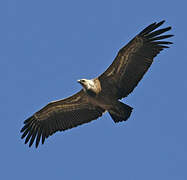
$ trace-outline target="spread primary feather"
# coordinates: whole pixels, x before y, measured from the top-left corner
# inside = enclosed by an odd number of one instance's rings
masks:
[[[37,148],[40,142],[44,143],[47,138],[58,131],[64,131],[99,118],[104,112],[108,111],[114,121],[117,122],[125,121],[129,118],[133,108],[119,101],[121,99],[127,96],[132,92],[151,65],[155,56],[160,53],[163,49],[168,48],[168,45],[173,43],[166,41],[162,41],[162,39],[166,39],[171,37],[174,35],[160,35],[172,29],[171,27],[155,30],[164,23],[164,21],[151,24],[134,37],[131,41],[120,50],[113,62],[103,74],[93,80],[82,79],[78,81],[82,86],[84,88],[77,93],[70,97],[65,99],[51,102],[28,119],[24,121],[24,125],[21,130],[22,138],[25,138],[25,143],[29,143],[29,148],[34,142]]]

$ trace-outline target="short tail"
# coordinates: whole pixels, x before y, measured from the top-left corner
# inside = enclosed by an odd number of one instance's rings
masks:
[[[133,108],[119,101],[115,104],[115,107],[110,110],[109,111],[110,116],[111,116],[115,123],[125,121],[129,118],[133,109]]]

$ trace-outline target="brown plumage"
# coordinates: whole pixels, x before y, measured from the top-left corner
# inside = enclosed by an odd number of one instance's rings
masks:
[[[119,51],[114,61],[102,75],[92,80],[82,79],[78,81],[83,87],[81,91],[68,98],[50,103],[32,116],[24,121],[24,126],[21,130],[22,138],[25,138],[25,143],[29,143],[29,148],[33,143],[35,139],[37,148],[41,139],[43,145],[45,139],[57,131],[63,131],[94,120],[101,116],[107,110],[115,122],[125,121],[129,118],[133,108],[117,100],[127,96],[131,93],[146,72],[149,68],[153,61],[153,58],[162,50],[172,43],[168,41],[161,41],[164,39],[172,37],[174,35],[160,35],[163,33],[170,30],[171,26],[163,29],[155,30],[165,22],[163,21],[151,24],[142,31],[125,46]]]

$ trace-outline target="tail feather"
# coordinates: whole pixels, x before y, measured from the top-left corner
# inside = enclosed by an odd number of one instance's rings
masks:
[[[121,102],[118,102],[112,110],[109,110],[109,113],[112,118],[113,119],[115,123],[125,121],[130,117],[131,113],[133,108]]]

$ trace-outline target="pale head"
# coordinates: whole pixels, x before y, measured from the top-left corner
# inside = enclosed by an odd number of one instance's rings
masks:
[[[94,86],[94,82],[91,78],[91,80],[85,79],[81,79],[76,81],[81,84],[84,90],[93,89],[94,89],[95,85]]]

